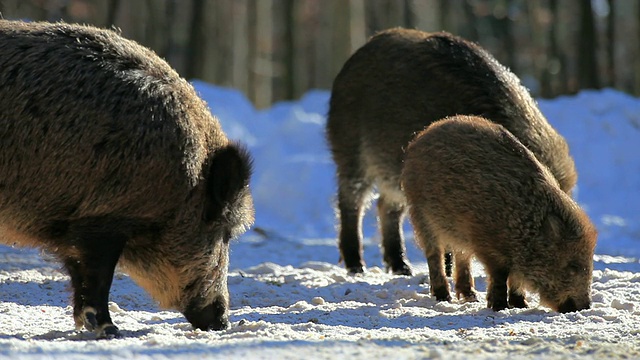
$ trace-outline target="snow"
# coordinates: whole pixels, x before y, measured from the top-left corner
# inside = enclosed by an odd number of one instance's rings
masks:
[[[411,229],[406,225],[408,256],[417,274],[411,277],[395,276],[383,272],[374,218],[370,210],[365,223],[365,259],[369,267],[364,275],[349,276],[338,262],[334,209],[334,167],[323,135],[329,92],[311,91],[298,101],[278,103],[268,110],[257,111],[240,92],[194,81],[194,85],[221,121],[228,136],[247,145],[255,161],[252,189],[256,208],[256,223],[253,229],[232,243],[229,285],[231,296],[231,328],[217,332],[194,330],[179,312],[161,310],[126,274],[117,273],[112,288],[110,310],[124,337],[94,342],[92,333],[75,331],[71,313],[68,277],[50,257],[32,249],[0,247],[0,359],[109,359],[113,358],[162,359],[243,358],[249,359],[360,358],[532,359],[537,358],[640,358],[640,134],[640,100],[613,90],[584,91],[577,95],[539,102],[543,112],[568,141],[580,175],[575,195],[599,229],[593,277],[591,309],[562,315],[539,305],[536,294],[529,294],[530,308],[495,312],[485,307],[486,276],[479,262],[472,265],[480,300],[476,303],[438,303],[429,294],[425,258],[412,242]]]

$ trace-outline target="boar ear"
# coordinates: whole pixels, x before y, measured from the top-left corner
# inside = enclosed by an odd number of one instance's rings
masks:
[[[225,207],[234,200],[242,189],[248,186],[251,173],[251,160],[248,151],[236,144],[228,144],[230,145],[216,151],[210,161],[207,176],[207,200],[203,216],[205,222],[209,223],[217,219],[222,213]]]
[[[543,225],[547,236],[554,239],[558,239],[562,237],[564,224],[561,218],[557,214],[553,212],[549,212],[546,217]]]

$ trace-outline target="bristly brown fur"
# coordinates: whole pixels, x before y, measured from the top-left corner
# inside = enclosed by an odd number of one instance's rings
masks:
[[[228,322],[228,292],[226,284],[229,238],[242,232],[253,223],[253,207],[249,191],[250,159],[246,151],[228,141],[219,123],[190,84],[150,50],[111,31],[88,26],[0,20],[0,142],[0,227],[4,243],[43,247],[57,255],[70,273],[74,290],[74,315],[77,323],[106,336],[114,332],[106,305],[113,269],[118,262],[163,306],[182,311],[195,326],[204,329],[225,327]]]
[[[521,142],[502,126],[479,117],[457,116],[435,122],[417,136],[408,146],[402,174],[402,183],[409,205],[410,218],[414,228],[417,242],[424,250],[428,260],[431,290],[438,300],[450,300],[448,285],[444,277],[443,250],[452,249],[456,259],[461,256],[469,259],[474,255],[482,262],[489,277],[487,292],[488,306],[496,310],[512,307],[526,307],[525,288],[540,293],[541,302],[557,311],[566,312],[589,308],[594,249],[596,244],[596,230],[584,212],[560,187],[550,171]],[[456,294],[465,300],[474,300],[473,280],[469,272],[456,274]],[[467,260],[456,268],[469,269]]]
[[[333,83],[327,126],[327,137],[337,168],[338,192],[338,210],[340,218],[339,248],[346,267],[351,272],[363,272],[361,219],[374,185],[380,193],[378,204],[379,227],[382,233],[382,246],[385,265],[394,273],[410,274],[411,270],[405,256],[404,243],[401,231],[406,201],[400,187],[399,179],[406,146],[412,137],[434,121],[453,115],[478,115],[505,126],[551,170],[565,192],[570,193],[576,182],[577,176],[566,142],[549,124],[517,77],[479,46],[447,33],[432,33],[396,28],[377,33],[348,59]]]

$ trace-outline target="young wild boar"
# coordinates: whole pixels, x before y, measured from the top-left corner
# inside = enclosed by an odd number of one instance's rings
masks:
[[[424,250],[428,261],[431,290],[438,300],[450,300],[448,285],[443,270],[443,250],[452,249],[457,264],[464,272],[456,271],[456,292],[459,297],[475,299],[473,280],[469,271],[469,260],[474,255],[482,262],[489,277],[487,292],[488,306],[497,311],[509,307],[526,307],[525,288],[539,292],[542,303],[557,311],[570,312],[589,308],[596,230],[580,207],[563,191],[550,171],[515,137],[502,126],[479,117],[459,116],[435,122],[417,136],[408,146],[401,180],[408,201],[410,217],[418,242]]]
[[[224,329],[228,324],[228,295],[227,278],[229,240],[243,232],[253,221],[253,205],[249,190],[250,160],[247,153],[227,139],[219,124],[188,82],[151,51],[110,31],[78,25],[19,22],[0,20],[0,220],[0,239],[4,244],[41,247],[52,253],[61,261],[71,278],[75,322],[102,337],[117,336],[118,330],[112,323],[108,309],[108,300],[114,269],[117,263],[163,307],[180,310],[194,327],[201,329]]]
[[[414,135],[436,120],[458,114],[482,116],[504,126],[535,154],[542,163],[549,167],[565,192],[570,193],[577,177],[565,140],[552,128],[518,78],[477,45],[446,33],[427,33],[415,30],[393,29],[376,34],[348,60],[334,81],[327,124],[327,136],[337,168],[338,188],[338,210],[340,218],[339,249],[348,271],[358,273],[364,270],[365,264],[362,258],[362,216],[374,184],[380,193],[377,205],[382,238],[383,257],[387,268],[398,274],[410,274],[401,231],[406,202],[399,181],[405,147]]]

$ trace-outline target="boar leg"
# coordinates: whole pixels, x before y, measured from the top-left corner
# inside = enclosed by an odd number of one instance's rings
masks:
[[[395,203],[390,201],[382,194],[378,200],[377,204],[380,228],[382,235],[382,243],[383,257],[387,270],[391,270],[394,274],[401,275],[413,275],[405,255],[406,251],[402,234],[402,224],[404,216],[405,208],[404,204]]]
[[[425,246],[425,252],[427,259],[429,271],[431,294],[435,296],[437,301],[451,301],[451,297],[449,291],[449,285],[445,276],[444,261],[444,252],[441,246]]]
[[[474,288],[474,280],[471,273],[471,254],[468,252],[456,251],[454,256],[455,260],[456,277],[455,284],[456,296],[458,300],[462,300],[464,302],[477,302],[477,297]]]
[[[509,276],[508,281],[508,303],[510,307],[521,308],[527,308],[528,306],[526,301],[525,296],[524,286],[520,280],[516,280],[516,278],[512,276]]]
[[[73,300],[74,310],[73,315],[76,328],[78,331],[84,327],[85,323],[83,316],[84,301],[81,290],[84,282],[82,276],[82,272],[80,268],[80,261],[75,258],[68,257],[63,260],[64,266],[69,274],[73,291]]]
[[[74,293],[74,319],[77,327],[84,326],[87,330],[95,332],[98,338],[118,336],[118,328],[114,326],[109,313],[108,305],[109,293],[116,265],[127,239],[124,235],[105,232],[89,226],[82,226],[81,229],[70,230],[71,242],[75,245],[77,252],[65,258],[63,262],[70,275]]]
[[[491,308],[495,311],[499,311],[508,308],[507,295],[507,282],[509,271],[504,268],[497,268],[493,267],[485,269],[489,276],[489,282],[487,292],[487,307]]]
[[[365,177],[353,176],[339,171],[341,179],[339,183],[338,204],[341,226],[340,225],[339,246],[342,260],[344,260],[346,269],[350,273],[364,273],[365,263],[363,259],[362,234],[362,219],[365,206],[365,202],[371,190],[371,184],[363,179]]]
[[[415,207],[409,210],[412,212],[411,218],[414,229],[416,240],[421,246],[426,256],[428,264],[431,294],[435,296],[437,301],[451,301],[448,282],[445,274],[444,253],[444,249],[436,238],[429,225],[417,211]]]
[[[453,256],[452,251],[448,250],[445,254],[445,273],[447,277],[451,277],[452,276],[453,266]]]

